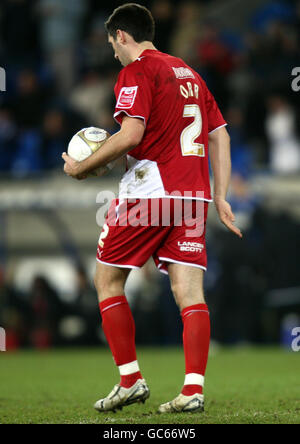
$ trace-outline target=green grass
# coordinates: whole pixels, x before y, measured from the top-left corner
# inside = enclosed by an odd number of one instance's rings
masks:
[[[143,405],[132,405],[116,413],[107,413],[99,414],[91,408],[95,401],[108,393],[119,378],[108,349],[98,349],[55,350],[48,352],[34,352],[0,353],[0,423],[66,423],[125,424],[191,424],[214,423],[300,423],[300,353],[288,352],[273,348],[249,348],[221,349],[214,351],[210,356],[207,370],[205,390],[206,399],[205,414],[156,414],[157,405],[172,399],[180,392],[184,371],[184,361],[182,351],[176,348],[142,348],[138,350],[139,363],[151,391],[150,399]]]

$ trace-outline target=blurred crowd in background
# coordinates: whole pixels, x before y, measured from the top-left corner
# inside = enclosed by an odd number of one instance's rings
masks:
[[[104,27],[104,22],[114,7],[123,2],[107,2],[92,0],[2,0],[0,8],[0,66],[5,66],[7,78],[7,92],[0,95],[0,171],[18,177],[40,173],[46,169],[60,168],[62,163],[60,155],[74,131],[86,125],[103,127],[112,132],[117,130],[112,114],[114,104],[113,87],[120,69],[119,63],[114,60]],[[225,29],[222,20],[214,20],[205,16],[209,5],[219,2],[155,0],[142,3],[150,7],[156,21],[156,34],[155,45],[161,50],[182,58],[202,75],[215,96],[229,124],[232,141],[233,168],[244,176],[250,175],[253,167],[266,168],[275,173],[287,173],[300,172],[300,152],[298,132],[300,106],[298,97],[291,89],[291,69],[299,65],[300,19],[300,1],[289,0],[267,2],[262,0],[261,5],[250,17],[246,27],[241,31]]]
[[[300,2],[296,0],[268,1],[262,0],[248,18],[245,26],[228,29],[225,17],[210,14],[213,5],[219,6],[223,2],[206,0],[190,1],[153,0],[140,2],[151,9],[156,22],[155,46],[160,50],[182,58],[204,78],[215,97],[228,123],[232,153],[232,191],[230,199],[233,210],[239,215],[245,237],[242,244],[229,233],[217,228],[208,228],[208,270],[206,278],[206,290],[214,324],[213,337],[222,343],[277,341],[279,333],[273,334],[268,324],[276,321],[264,318],[263,295],[271,289],[296,287],[299,283],[297,258],[299,249],[299,222],[283,214],[270,214],[258,197],[249,191],[249,182],[257,172],[287,177],[300,174],[300,96],[291,87],[293,68],[300,65]],[[0,93],[0,176],[7,179],[39,178],[51,171],[61,173],[62,164],[61,155],[72,135],[82,127],[94,125],[113,133],[119,129],[112,117],[115,102],[113,90],[120,68],[107,41],[104,22],[115,7],[126,2],[87,0],[2,0],[0,7],[0,65],[6,69],[6,93]],[[44,276],[37,276],[32,283],[29,296],[25,298],[7,284],[0,271],[0,325],[4,324],[10,309],[10,326],[7,330],[11,348],[26,345],[41,347],[71,342],[95,344],[99,339],[99,315],[95,293],[83,268],[76,269],[77,291],[72,304],[64,304]],[[137,338],[142,343],[178,343],[181,339],[181,323],[165,277],[147,267],[143,271],[143,285],[134,289],[132,298],[137,324]],[[283,225],[293,240],[289,246],[278,237]],[[245,6],[243,1],[236,2],[236,11]],[[143,303],[139,304],[138,292],[143,292]]]

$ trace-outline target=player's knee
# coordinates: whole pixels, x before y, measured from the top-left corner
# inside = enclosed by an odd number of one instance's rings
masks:
[[[94,280],[94,285],[98,294],[99,291],[100,289],[100,280],[98,275],[96,274],[95,273]]]
[[[108,281],[106,276],[105,275],[101,275],[99,272],[95,274],[94,279],[94,283],[98,296],[99,302],[100,302],[105,299],[105,295],[107,294],[110,286],[109,281]]]
[[[174,283],[171,287],[174,297],[176,303],[180,311],[189,306],[194,305],[200,303],[205,303],[204,295],[202,289],[198,288],[196,291],[192,291],[190,287],[185,285],[181,283]]]
[[[102,278],[98,275],[97,274],[94,278],[94,282],[98,297],[99,303],[108,297],[109,297],[110,291],[110,285],[109,283],[105,278],[101,279]]]
[[[184,285],[180,283],[173,283],[171,286],[172,291],[177,305],[180,307],[181,303],[181,301],[187,297],[187,293],[186,289]]]
[[[94,282],[98,297],[99,303],[106,299],[110,297],[119,296],[124,294],[124,287],[123,282],[117,279],[106,274],[96,273],[94,278]]]

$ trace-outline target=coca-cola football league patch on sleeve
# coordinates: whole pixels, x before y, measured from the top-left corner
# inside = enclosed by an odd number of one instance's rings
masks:
[[[135,86],[131,87],[122,87],[120,91],[116,106],[116,108],[127,109],[128,109],[132,108],[133,104],[134,104],[137,92],[138,86]]]

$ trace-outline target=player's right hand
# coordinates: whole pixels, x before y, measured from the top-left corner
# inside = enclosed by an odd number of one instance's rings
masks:
[[[240,238],[244,237],[243,236],[239,228],[234,225],[235,217],[231,209],[231,207],[229,203],[224,199],[215,197],[214,200],[215,206],[217,210],[220,219],[223,224],[231,231]]]
[[[80,162],[74,160],[64,152],[62,155],[62,157],[65,162],[64,166],[64,170],[65,174],[75,179],[79,180],[83,180],[87,178],[86,174],[80,172]]]

